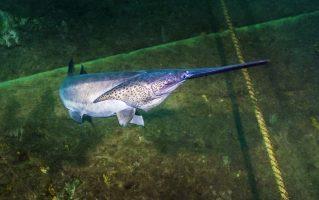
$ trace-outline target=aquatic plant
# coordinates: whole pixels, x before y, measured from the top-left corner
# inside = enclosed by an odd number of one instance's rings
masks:
[[[65,184],[65,186],[64,190],[67,197],[67,199],[73,199],[75,192],[76,189],[81,183],[79,179],[76,179],[72,180],[72,181]]]
[[[317,117],[312,117],[310,118],[312,126],[318,130],[319,130],[319,123],[317,119],[315,118]]]
[[[20,44],[19,43],[19,35],[15,29],[15,28],[17,25],[15,22],[14,18],[8,13],[4,11],[0,10],[0,45],[2,45],[8,47],[9,47]],[[24,22],[23,20],[22,22]]]

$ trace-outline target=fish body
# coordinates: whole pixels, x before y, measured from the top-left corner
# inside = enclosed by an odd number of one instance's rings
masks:
[[[146,70],[131,72],[113,72],[105,73],[87,74],[82,66],[80,75],[74,75],[74,71],[73,60],[69,64],[68,76],[61,85],[59,92],[63,105],[67,108],[72,119],[81,124],[84,117],[108,117],[116,115],[120,125],[125,126],[130,123],[144,126],[144,122],[143,117],[135,114],[138,109],[148,111],[161,103],[177,88],[187,80],[200,77],[254,66],[262,65],[268,62],[267,60],[262,60],[248,63],[232,65],[221,67],[210,67],[190,69],[174,69],[152,70]]]

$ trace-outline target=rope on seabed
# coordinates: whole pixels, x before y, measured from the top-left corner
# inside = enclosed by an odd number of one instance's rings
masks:
[[[250,76],[247,69],[242,69],[242,71],[247,87],[249,95],[253,104],[254,109],[257,120],[258,125],[263,138],[266,149],[270,163],[276,182],[279,192],[281,196],[281,199],[285,200],[289,200],[288,194],[282,176],[276,157],[271,141],[269,132],[266,124],[261,110],[258,104],[258,101],[256,97],[254,87]],[[240,47],[238,38],[236,36],[234,28],[227,8],[224,0],[220,0],[223,11],[224,16],[230,33],[233,44],[235,48],[237,57],[240,63],[245,63],[243,55]]]

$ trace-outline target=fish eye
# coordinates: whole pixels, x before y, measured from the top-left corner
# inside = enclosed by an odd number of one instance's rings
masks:
[[[188,76],[189,71],[185,71],[185,73],[184,71],[181,77],[183,79],[187,78]]]

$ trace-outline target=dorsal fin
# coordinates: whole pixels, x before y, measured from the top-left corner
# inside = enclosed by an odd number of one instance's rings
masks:
[[[67,72],[68,76],[72,76],[74,71],[74,65],[73,58],[69,61],[68,70],[68,74]]]
[[[88,73],[84,70],[84,66],[82,64],[81,67],[80,74],[86,74]]]

